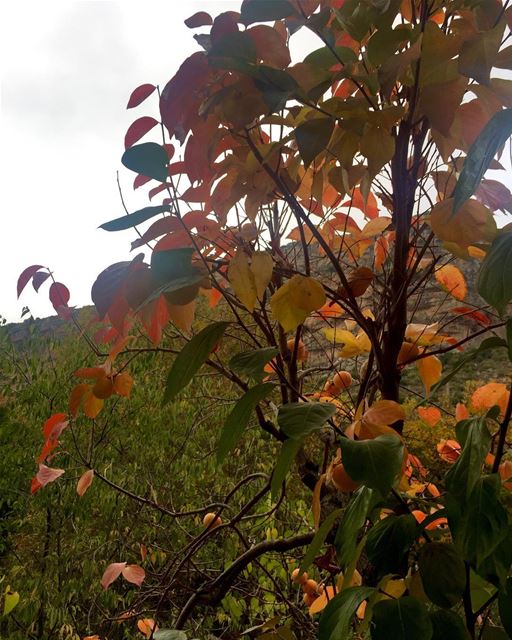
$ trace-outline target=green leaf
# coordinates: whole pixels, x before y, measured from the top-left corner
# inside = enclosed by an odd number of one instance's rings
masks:
[[[475,612],[482,608],[496,593],[497,589],[491,584],[485,580],[471,569],[470,570],[470,585],[471,607],[473,612]]]
[[[252,350],[239,353],[232,357],[229,363],[229,367],[237,373],[246,375],[257,382],[262,381],[264,374],[264,366],[279,354],[278,348],[271,347]]]
[[[393,485],[397,476],[401,469],[403,460],[403,444],[399,436],[389,435],[383,435],[371,440],[354,441],[347,438],[340,439],[340,446],[342,450],[342,458],[345,469],[351,478],[356,482],[360,482],[370,488],[377,489],[385,496]]]
[[[500,235],[494,240],[480,268],[478,279],[478,293],[483,297],[485,301],[496,309],[502,317],[508,303],[512,300],[512,232],[508,232]]]
[[[512,565],[512,528],[509,524],[506,536],[496,548],[492,554],[479,564],[478,569],[480,575],[490,582],[502,588],[505,586],[508,574]]]
[[[309,64],[316,67],[329,69],[334,65],[341,63],[346,64],[357,61],[357,57],[353,50],[348,47],[340,46],[329,47],[325,46],[318,49],[308,54],[304,60],[304,63]]]
[[[153,635],[154,640],[187,640],[187,635],[184,631],[180,630],[175,630],[163,629],[155,632]]]
[[[319,623],[319,627],[318,640],[344,640],[349,637],[349,628],[354,615],[361,603],[373,594],[375,588],[367,587],[349,587],[330,600],[322,614]]]
[[[399,25],[396,29],[389,28],[381,28],[374,32],[368,42],[367,49],[369,61],[375,66],[378,66],[383,63],[395,53],[398,49],[400,44],[410,39],[410,31]]]
[[[247,25],[257,22],[266,22],[284,19],[297,13],[291,3],[286,0],[244,0],[241,7],[241,21]]]
[[[509,637],[512,638],[512,577],[509,577],[506,582],[506,588],[501,590],[498,597],[498,606],[501,622]]]
[[[171,208],[167,205],[161,205],[159,206],[154,206],[146,207],[131,214],[127,215],[121,217],[102,224],[99,228],[109,231],[119,231],[134,227],[161,213],[169,212]]]
[[[498,474],[493,474],[478,479],[468,499],[464,505],[461,518],[457,524],[454,534],[455,542],[465,559],[478,569],[480,564],[489,557],[506,537],[508,533],[508,518],[507,513],[500,500],[501,483]]]
[[[446,485],[450,492],[460,500],[464,500],[471,492],[480,476],[483,462],[489,450],[491,442],[491,435],[487,426],[487,416],[478,416],[459,422],[457,426],[458,430],[457,434],[463,441],[463,449],[461,455],[446,475]]]
[[[452,607],[462,598],[466,585],[466,570],[465,563],[453,544],[442,543],[434,541],[423,546],[420,552],[418,561],[422,584],[426,594],[433,603],[446,608]]]
[[[365,549],[368,559],[375,569],[379,578],[387,574],[398,574],[403,575],[407,572],[409,551],[418,534],[418,525],[414,517],[408,513],[400,516],[391,515],[377,522],[371,529],[368,534]]]
[[[204,276],[198,273],[197,274],[175,279],[162,285],[154,290],[135,310],[136,314],[152,301],[158,299],[162,294],[178,292],[189,287],[197,285],[199,289],[199,284],[204,281]]]
[[[317,531],[304,556],[300,564],[299,573],[301,574],[309,568],[315,558],[319,553],[327,537],[333,526],[335,521],[339,518],[342,513],[342,509],[337,509],[329,514]]]
[[[280,428],[289,438],[296,440],[301,440],[314,431],[320,429],[327,420],[333,416],[336,410],[335,406],[330,403],[312,402],[304,402],[302,403],[291,403],[281,406],[279,409],[277,420]]]
[[[506,340],[508,352],[509,359],[512,363],[512,319],[509,319],[506,324]]]
[[[336,534],[334,544],[336,551],[338,561],[343,569],[350,563],[354,555],[357,544],[357,534],[366,521],[371,510],[375,506],[375,502],[379,499],[373,490],[366,487],[362,486],[353,494],[352,499],[344,513]]]
[[[301,440],[289,439],[283,443],[272,475],[271,484],[271,496],[274,501],[278,495],[287,474],[302,444]]]
[[[316,118],[306,122],[295,129],[294,133],[300,155],[303,160],[306,167],[310,165],[319,154],[326,149],[334,129],[334,120],[330,118]]]
[[[406,596],[398,599],[381,601],[375,604],[373,612],[373,618],[371,624],[371,634],[372,640],[430,640],[433,632],[432,624],[426,606],[418,600],[410,596]]]
[[[10,586],[7,587],[4,593],[4,598],[3,615],[5,616],[9,614],[19,603],[20,597],[19,593],[11,590]]]
[[[156,631],[153,635],[154,640],[187,640],[187,635],[184,631],[180,630],[161,629],[161,630]]]
[[[226,34],[221,38],[217,40],[208,53],[208,58],[229,58],[242,59],[251,62],[256,62],[256,46],[252,37],[246,32],[233,31],[235,32]]]
[[[198,273],[198,269],[191,264],[191,261],[194,249],[186,247],[161,251],[153,252],[151,256],[151,265],[152,273],[159,282],[166,283],[176,279],[186,277],[190,275]]]
[[[253,412],[260,401],[264,398],[274,389],[274,383],[265,383],[254,387],[248,390],[236,403],[226,420],[219,440],[217,452],[217,460],[220,464],[225,457],[235,446],[242,435]]]
[[[152,142],[148,142],[133,146],[125,151],[121,160],[122,164],[129,169],[135,172],[157,180],[161,182],[165,182],[168,176],[167,164],[168,162],[168,154],[162,146]]]
[[[457,212],[461,205],[473,195],[497,152],[512,134],[512,109],[506,109],[496,113],[489,121],[471,146],[466,157],[463,167],[454,192],[453,215]]]
[[[187,386],[201,366],[202,366],[223,335],[230,322],[217,322],[208,326],[203,329],[190,340],[176,357],[169,373],[164,394],[163,405],[173,400],[181,390]]]
[[[442,610],[430,611],[429,614],[433,629],[433,634],[431,640],[470,640],[470,636],[461,617],[452,611]]]

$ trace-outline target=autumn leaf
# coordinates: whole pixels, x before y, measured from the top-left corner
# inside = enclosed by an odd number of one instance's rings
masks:
[[[461,454],[461,446],[457,441],[449,439],[448,440],[442,439],[436,446],[439,455],[441,459],[452,464],[457,461]]]
[[[128,397],[129,396],[134,382],[132,376],[126,372],[123,372],[118,374],[114,377],[113,388],[114,393],[124,397]]]
[[[83,496],[91,485],[93,481],[94,475],[94,469],[89,469],[82,475],[78,481],[76,489],[78,495],[81,497]]]
[[[417,369],[424,386],[427,398],[430,394],[431,387],[441,379],[442,369],[442,362],[435,356],[428,356],[418,359],[416,362]]]
[[[499,406],[501,414],[504,414],[508,400],[509,393],[505,384],[491,382],[480,387],[474,391],[471,397],[471,404],[474,410],[487,410],[494,406]]]
[[[101,585],[105,591],[121,574],[127,563],[125,562],[120,562],[118,563],[112,563],[108,565],[103,574],[101,581]]]
[[[228,277],[231,285],[235,293],[238,298],[250,312],[254,311],[255,305],[258,298],[262,298],[265,291],[272,277],[273,263],[271,255],[265,252],[256,252],[252,255],[250,264],[247,254],[241,250],[238,250],[235,256],[231,259],[228,269]]]
[[[435,426],[441,419],[441,414],[440,410],[436,407],[418,407],[416,411],[421,419],[431,427]]]
[[[43,464],[39,464],[39,469],[37,475],[32,479],[31,493],[33,494],[41,488],[54,481],[66,472],[62,469],[57,469],[48,467]]]
[[[436,270],[434,274],[436,279],[443,288],[446,291],[458,300],[462,301],[467,297],[467,285],[463,273],[455,266],[451,264],[446,264]]]
[[[438,238],[447,243],[452,243],[466,249],[469,245],[492,241],[497,233],[497,226],[492,212],[484,205],[476,200],[470,199],[463,203],[453,216],[453,198],[448,198],[436,204],[431,211],[430,222],[432,229]]]
[[[279,322],[285,331],[293,331],[306,319],[311,312],[321,308],[325,304],[326,300],[324,289],[320,282],[314,278],[299,275],[295,275],[279,288],[270,300],[270,304],[273,315]]]
[[[137,565],[133,564],[126,564],[122,570],[122,575],[127,581],[140,587],[145,578],[145,572],[143,568]]]

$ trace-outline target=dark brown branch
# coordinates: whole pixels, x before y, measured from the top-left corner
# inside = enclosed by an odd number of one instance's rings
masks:
[[[181,611],[175,624],[175,629],[182,629],[196,606],[200,605],[215,606],[222,600],[240,574],[253,561],[266,553],[273,552],[283,553],[310,543],[314,536],[314,531],[287,539],[264,541],[253,546],[240,556],[221,574],[213,581],[204,585],[191,596]]]

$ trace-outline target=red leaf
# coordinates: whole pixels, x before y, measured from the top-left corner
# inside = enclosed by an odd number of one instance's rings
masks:
[[[213,22],[212,17],[208,13],[203,11],[199,11],[194,14],[185,20],[184,22],[187,27],[191,29],[211,25]]]
[[[111,563],[106,569],[102,577],[101,582],[102,587],[106,590],[117,578],[121,574],[127,563],[125,562],[121,562],[119,563]]]
[[[475,310],[470,307],[455,307],[449,310],[451,312],[472,319],[482,326],[486,327],[491,324],[491,319],[483,312],[479,310]]]
[[[133,189],[135,190],[150,181],[152,178],[145,176],[141,174],[138,174],[135,178],[133,185]]]
[[[55,469],[48,467],[44,464],[40,464],[38,473],[35,477],[35,479],[39,485],[32,493],[54,481],[64,474],[64,469]],[[33,485],[36,484],[33,480]]]
[[[40,269],[46,268],[42,265],[33,265],[26,268],[21,274],[18,279],[17,286],[17,294],[18,298],[25,287],[30,280]]]
[[[150,201],[156,195],[161,192],[168,189],[171,185],[166,183],[163,183],[150,190],[148,194]]]
[[[143,84],[136,88],[131,94],[127,105],[127,109],[135,107],[139,105],[155,91],[156,86],[149,84]]]
[[[125,562],[125,566],[122,571],[123,576],[127,581],[140,587],[145,577],[145,573],[144,569],[137,565],[133,564],[126,565]]]
[[[38,292],[38,291],[40,287],[50,276],[50,274],[48,273],[38,271],[34,275],[32,280],[32,284],[35,291]]]
[[[175,152],[175,148],[174,145],[167,143],[168,144],[164,144],[163,146],[167,153],[169,161],[173,158]]]
[[[50,288],[49,294],[49,298],[55,310],[57,310],[61,307],[67,307],[67,304],[70,298],[70,293],[66,286],[58,282],[53,282]]]
[[[44,462],[57,447],[59,443],[58,439],[51,438],[51,439],[46,440],[42,449],[37,459],[37,463],[40,464]]]
[[[147,133],[158,124],[158,121],[154,118],[147,116],[143,116],[132,123],[128,129],[125,138],[125,150],[133,145]]]
[[[58,413],[53,415],[47,419],[43,426],[43,436],[46,440],[51,437],[55,437],[52,435],[57,431],[59,432],[56,437],[58,438],[62,430],[67,424],[66,417],[67,419],[67,414],[63,413]],[[63,424],[65,425],[59,430],[56,428]]]
[[[82,497],[91,485],[94,477],[94,469],[89,469],[81,476],[77,484],[76,490],[78,495]]]

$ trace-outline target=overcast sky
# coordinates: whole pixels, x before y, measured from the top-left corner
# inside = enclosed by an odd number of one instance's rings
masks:
[[[35,316],[45,317],[53,312],[45,289],[36,294],[30,284],[17,302],[15,289],[18,275],[29,264],[42,264],[51,268],[57,278],[70,288],[72,305],[90,304],[90,287],[97,274],[111,263],[129,258],[131,232],[110,233],[97,229],[99,224],[123,214],[116,183],[126,129],[135,118],[144,115],[158,116],[156,100],[152,97],[139,108],[126,111],[125,107],[132,89],[145,82],[164,85],[173,75],[184,58],[198,48],[183,20],[202,8],[214,14],[239,7],[239,1],[195,0],[138,1],[122,0],[31,0],[17,3],[2,3],[0,11],[1,116],[0,125],[0,210],[1,214],[0,295],[0,315],[18,322],[23,305],[27,305]],[[145,196],[132,191],[133,173],[122,170],[121,181],[129,209],[134,210],[146,204]]]

